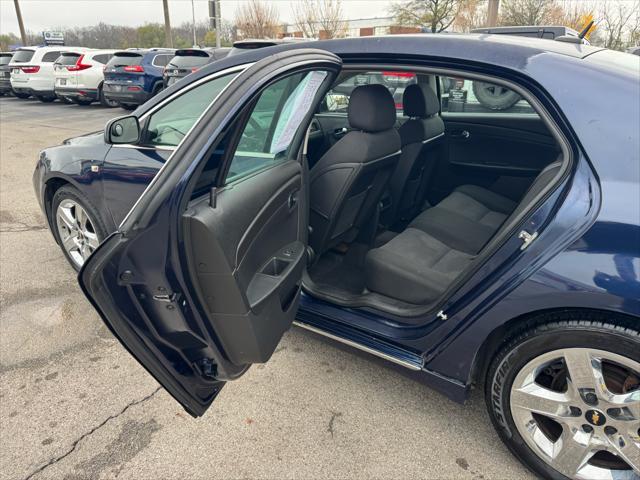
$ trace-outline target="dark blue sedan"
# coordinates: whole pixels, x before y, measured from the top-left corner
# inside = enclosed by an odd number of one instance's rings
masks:
[[[78,273],[82,288],[118,340],[192,416],[203,415],[227,381],[239,379],[252,364],[267,362],[291,323],[416,371],[431,387],[462,403],[474,386],[484,389],[489,417],[514,455],[544,478],[632,479],[640,477],[640,57],[593,47],[556,41],[485,35],[418,35],[362,38],[278,46],[249,52],[213,63],[166,90],[128,116],[110,121],[104,131],[76,138],[42,152],[34,176],[35,190],[56,240]]]

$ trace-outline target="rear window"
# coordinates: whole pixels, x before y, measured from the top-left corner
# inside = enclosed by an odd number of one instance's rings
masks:
[[[160,54],[155,56],[152,62],[154,66],[162,67],[166,66],[173,56],[173,55],[164,54]]]
[[[56,60],[56,64],[63,65],[75,65],[77,61],[80,56],[80,54],[76,53],[64,53],[57,59]]]
[[[184,56],[176,56],[170,61],[169,65],[180,68],[189,68],[203,66],[209,62],[209,56],[205,54],[202,56],[196,56],[192,55]]]
[[[10,55],[6,55],[6,54],[4,55],[0,55],[0,65],[4,65],[8,64],[11,60],[12,56]]]
[[[106,64],[113,56],[112,54],[99,54],[92,56],[93,60],[97,62],[102,64]]]
[[[135,65],[140,65],[142,61],[143,57],[142,55],[129,53],[116,53],[109,61],[107,65],[112,68],[126,66]]]
[[[44,54],[41,61],[43,63],[53,63],[62,53],[63,52],[57,51],[51,51]]]
[[[15,53],[11,61],[16,63],[29,62],[32,58],[35,52],[34,50],[22,49],[18,49]]]

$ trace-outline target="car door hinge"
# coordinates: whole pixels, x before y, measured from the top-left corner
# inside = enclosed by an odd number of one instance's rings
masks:
[[[535,232],[531,234],[525,230],[522,230],[517,237],[523,241],[523,243],[520,248],[521,250],[525,250],[538,236],[538,232]]]
[[[448,319],[448,315],[442,310],[441,310],[436,314],[437,318],[443,321],[445,321]]]

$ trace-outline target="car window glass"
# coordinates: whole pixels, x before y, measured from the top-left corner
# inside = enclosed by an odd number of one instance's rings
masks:
[[[112,57],[114,55],[108,54],[98,54],[93,57],[93,60],[97,62],[102,64],[106,64]]]
[[[7,65],[11,60],[12,56],[10,55],[0,55],[0,65]]]
[[[46,63],[51,63],[55,61],[61,54],[61,52],[59,51],[52,51],[45,53],[42,58],[41,62]]]
[[[157,66],[162,67],[166,66],[169,61],[172,57],[171,55],[156,55],[154,58],[153,62],[152,62],[154,66]]]
[[[328,112],[333,112],[346,114],[350,96],[353,90],[359,86],[371,84],[381,84],[385,86],[393,96],[396,107],[397,114],[402,116],[402,100],[404,91],[407,86],[417,82],[416,74],[412,72],[398,71],[369,71],[367,72],[360,72],[345,79],[333,87],[327,94],[319,109],[319,113]]]
[[[113,55],[113,56],[109,61],[107,65],[108,67],[113,68],[125,66],[138,65],[141,63],[143,56],[138,54],[133,54],[126,52],[121,52]]]
[[[295,136],[309,110],[315,108],[314,100],[317,92],[327,75],[326,71],[313,71],[295,74],[276,82],[264,90],[258,98],[244,127],[232,159],[227,177],[226,183],[235,181],[252,173],[290,158],[290,147]]]
[[[21,49],[17,50],[12,59],[12,63],[18,63],[29,62],[32,58],[35,52],[34,50],[30,50],[26,49],[24,50]]]
[[[454,77],[440,77],[441,108],[442,112],[471,113],[484,113],[536,114],[534,110],[528,102],[517,93],[503,86],[480,81]]]
[[[59,65],[75,65],[77,61],[80,56],[80,54],[76,53],[65,53],[61,55],[61,56],[57,58],[55,63]]]
[[[227,84],[233,80],[238,73],[233,73],[209,81],[191,89],[171,101],[151,115],[148,121],[144,143],[155,146],[177,146],[196,121]]]

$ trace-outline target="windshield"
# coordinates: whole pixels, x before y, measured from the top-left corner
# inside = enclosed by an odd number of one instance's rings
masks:
[[[120,52],[115,54],[107,64],[108,67],[118,67],[125,66],[138,65],[142,62],[143,56],[139,54],[124,52]]]
[[[34,50],[24,49],[20,49],[15,52],[15,53],[12,59],[12,63],[16,63],[29,62],[32,58],[35,52]]]

